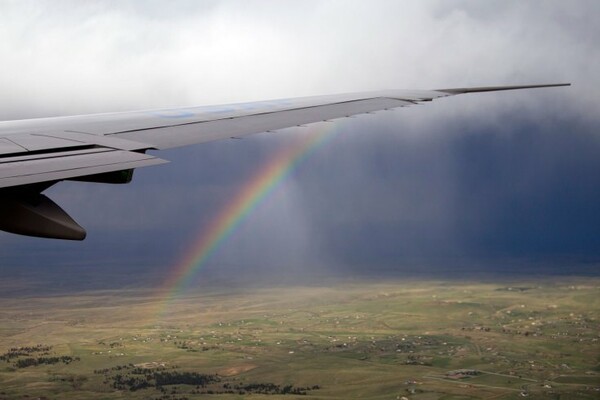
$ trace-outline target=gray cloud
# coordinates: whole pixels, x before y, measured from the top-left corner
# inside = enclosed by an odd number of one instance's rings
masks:
[[[194,104],[210,104],[245,100],[384,88],[427,88],[494,83],[573,81],[578,89],[567,94],[571,111],[586,115],[598,99],[592,88],[599,84],[595,68],[600,62],[595,39],[600,33],[594,18],[600,7],[594,1],[565,3],[556,1],[487,3],[458,1],[395,2],[327,1],[282,2],[278,1],[174,2],[130,2],[14,1],[1,3],[0,52],[4,55],[0,86],[7,95],[2,97],[0,107],[5,118]]]

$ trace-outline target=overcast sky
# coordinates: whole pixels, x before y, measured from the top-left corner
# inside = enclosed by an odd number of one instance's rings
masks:
[[[535,266],[536,274],[555,271],[600,262],[600,192],[599,75],[600,2],[594,1],[251,1],[0,1],[0,120],[150,108],[210,104],[380,89],[427,89],[485,85],[572,82],[571,88],[458,96],[421,106],[340,121],[334,125],[335,137],[317,151],[259,207],[214,256],[203,273],[227,276],[242,270],[291,275],[332,271],[348,275],[426,269],[436,271],[475,265],[481,270],[518,270],[524,262]],[[37,266],[48,268],[145,268],[167,274],[213,217],[254,173],[281,149],[294,145],[305,130],[289,129],[276,134],[259,134],[243,140],[216,142],[159,153],[170,165],[136,170],[134,182],[126,187],[62,182],[46,192],[89,231],[84,243],[50,241],[0,233],[0,262],[4,273],[34,273]]]

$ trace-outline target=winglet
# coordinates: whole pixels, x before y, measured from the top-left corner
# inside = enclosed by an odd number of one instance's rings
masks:
[[[566,86],[570,86],[570,83],[558,83],[554,84],[529,85],[513,86],[500,86],[480,87],[462,88],[440,89],[435,90],[437,91],[452,94],[474,93],[481,92],[499,91],[506,90],[529,89],[536,88],[557,87]]]

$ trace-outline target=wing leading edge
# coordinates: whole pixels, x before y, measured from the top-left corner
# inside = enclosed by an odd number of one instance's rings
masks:
[[[32,236],[77,240],[85,239],[85,231],[57,205],[40,193],[60,180],[75,180],[108,183],[128,183],[131,179],[134,168],[160,164],[168,161],[146,154],[147,149],[157,150],[264,132],[376,111],[414,105],[457,94],[565,86],[569,83],[538,85],[478,87],[429,90],[397,90],[287,99],[219,106],[167,109],[0,122],[0,230]]]

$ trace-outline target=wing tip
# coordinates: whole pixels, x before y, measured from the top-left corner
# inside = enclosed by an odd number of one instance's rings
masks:
[[[529,89],[571,86],[571,83],[552,83],[550,84],[522,85],[500,86],[473,87],[442,89],[438,89],[435,91],[456,95],[454,94],[474,93],[496,91],[510,90]]]

